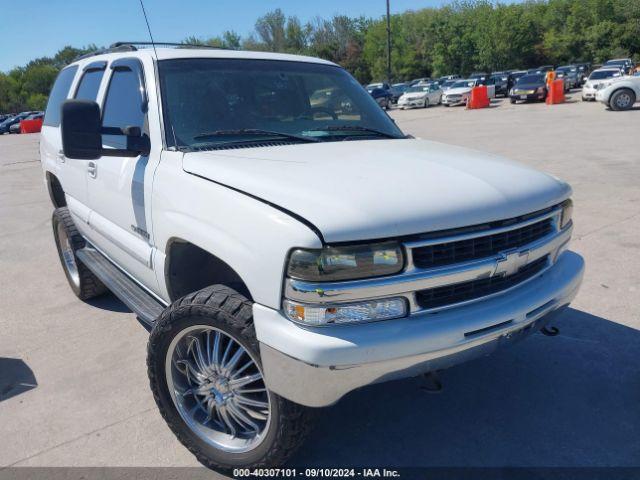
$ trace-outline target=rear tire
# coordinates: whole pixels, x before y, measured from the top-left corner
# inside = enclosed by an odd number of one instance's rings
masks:
[[[186,296],[170,305],[162,314],[155,325],[149,338],[147,364],[151,390],[161,414],[180,442],[206,467],[221,470],[277,466],[282,465],[303,442],[311,427],[312,410],[285,399],[267,389],[264,380],[258,342],[253,324],[251,301],[226,286],[215,285]],[[237,420],[243,415],[255,425],[247,429]],[[250,378],[256,379],[241,385],[237,383]],[[202,376],[191,372],[206,372]]]
[[[103,294],[108,290],[104,285],[76,256],[76,252],[86,246],[86,241],[77,230],[67,206],[54,210],[52,217],[52,223],[54,236],[59,256],[65,275],[72,290],[79,299],[83,300],[87,300]]]

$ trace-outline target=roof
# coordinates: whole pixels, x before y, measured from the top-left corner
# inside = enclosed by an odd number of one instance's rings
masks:
[[[250,59],[301,62],[322,64],[336,66],[336,64],[322,59],[306,56],[268,52],[229,50],[195,46],[190,46],[174,48],[159,47],[155,48],[137,48],[132,44],[122,44],[118,43],[106,50],[97,52],[80,57],[74,63],[84,60],[92,61],[127,57],[148,58],[162,60],[192,58]]]

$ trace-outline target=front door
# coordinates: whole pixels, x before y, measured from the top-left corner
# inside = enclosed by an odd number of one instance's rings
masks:
[[[90,241],[113,261],[149,289],[157,292],[157,282],[152,263],[153,241],[150,213],[150,198],[153,173],[149,156],[125,157],[106,156],[89,163],[87,180],[90,211]],[[138,127],[148,136],[147,99],[143,65],[136,59],[118,59],[110,64],[107,72],[110,76],[102,105],[102,127]],[[103,148],[127,149],[127,140],[125,136],[103,135]]]

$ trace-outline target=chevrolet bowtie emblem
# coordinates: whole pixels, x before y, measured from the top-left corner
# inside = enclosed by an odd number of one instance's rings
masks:
[[[509,276],[518,272],[518,270],[528,263],[529,251],[525,250],[526,251],[510,251],[501,253],[501,258],[497,261],[495,270],[492,276],[501,276],[499,275]]]

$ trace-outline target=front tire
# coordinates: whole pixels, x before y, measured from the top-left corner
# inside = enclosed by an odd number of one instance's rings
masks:
[[[614,92],[609,101],[609,105],[612,110],[617,111],[621,111],[630,110],[633,106],[636,100],[635,93],[629,89],[624,88]]]
[[[311,410],[287,400],[268,390],[264,380],[258,342],[253,324],[251,303],[237,292],[224,286],[216,285],[185,296],[167,308],[159,318],[149,338],[147,363],[151,389],[161,414],[178,439],[208,468],[225,470],[240,467],[248,468],[277,466],[283,464],[303,442],[310,428]]]
[[[77,230],[67,206],[54,210],[52,217],[52,222],[54,237],[60,259],[65,275],[72,290],[79,299],[86,300],[96,297],[105,293],[107,289],[104,285],[76,256],[76,252],[86,246],[86,242]]]

